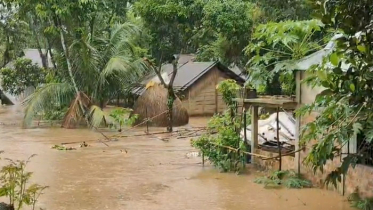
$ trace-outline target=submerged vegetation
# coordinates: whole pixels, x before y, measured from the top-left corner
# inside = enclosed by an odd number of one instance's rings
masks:
[[[227,80],[220,83],[217,88],[222,95],[224,100],[228,107],[228,110],[223,113],[225,114],[218,114],[211,118],[208,124],[208,133],[191,142],[192,146],[200,150],[204,156],[206,156],[211,163],[217,168],[223,172],[233,171],[238,172],[243,169],[243,167],[246,163],[246,155],[239,152],[234,151],[230,148],[246,151],[245,142],[241,140],[241,138],[238,132],[241,126],[241,117],[236,114],[236,104],[233,100],[238,92],[239,87],[234,80]]]
[[[373,208],[373,198],[361,198],[361,197],[358,190],[357,190],[348,196],[348,200],[351,204],[351,206],[357,209],[364,210],[372,210]]]
[[[122,127],[127,125],[128,126],[133,125],[136,120],[137,120],[138,116],[138,115],[134,114],[136,115],[129,116],[132,110],[123,108],[116,108],[111,112],[109,116],[113,118],[114,122],[112,125],[113,128],[118,129],[119,133],[120,132],[122,131]]]
[[[269,0],[118,0],[41,0],[37,1],[17,0],[0,0],[0,51],[1,85],[4,90],[17,95],[32,87],[37,89],[22,102],[25,108],[24,126],[28,127],[41,116],[48,120],[63,119],[63,126],[67,128],[73,127],[83,122],[89,127],[107,126],[108,117],[103,110],[110,100],[131,99],[133,89],[138,87],[141,80],[151,72],[160,73],[162,64],[172,61],[175,74],[178,63],[174,54],[195,54],[198,61],[219,61],[228,66],[244,72],[248,77],[247,83],[261,94],[282,95],[293,95],[295,91],[295,71],[299,60],[325,47],[326,43],[336,34],[341,35],[334,40],[335,46],[321,64],[308,70],[310,77],[305,79],[310,84],[324,88],[323,92],[318,95],[314,103],[303,106],[298,112],[299,117],[318,110],[318,118],[304,127],[301,137],[302,146],[312,144],[310,152],[304,160],[314,171],[324,171],[325,164],[341,155],[343,148],[359,136],[363,142],[355,148],[365,147],[345,156],[340,167],[328,174],[327,181],[335,185],[348,170],[364,160],[372,160],[371,154],[367,151],[373,147],[373,116],[371,111],[373,107],[373,49],[372,2],[365,0],[291,0],[287,1]],[[245,146],[238,133],[243,118],[235,115],[236,105],[232,99],[236,96],[238,85],[231,81],[226,81],[216,87],[229,107],[225,113],[214,116],[209,123],[209,133],[194,141],[193,146],[202,150],[212,163],[223,171],[240,171],[240,162],[246,157],[221,146],[245,151]],[[125,119],[123,109],[111,114],[119,131],[126,124],[131,124],[134,118]],[[35,48],[41,60],[38,66],[21,57],[26,48]],[[172,84],[163,84],[168,90],[167,104],[170,111],[176,98]],[[284,184],[297,187],[306,184],[292,180]],[[167,119],[172,123],[172,112],[168,111]],[[280,182],[278,177],[264,181]]]
[[[293,171],[285,170],[287,171],[275,171],[269,175],[267,176],[257,178],[254,182],[258,184],[262,184],[267,188],[275,188],[279,187],[284,186],[288,188],[296,188],[298,189],[303,188],[307,188],[312,186],[312,183],[308,180],[305,179],[300,175]]]

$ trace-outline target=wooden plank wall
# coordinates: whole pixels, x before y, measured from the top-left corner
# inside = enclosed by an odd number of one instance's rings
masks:
[[[215,68],[211,70],[202,77],[191,87],[184,93],[185,97],[183,101],[184,107],[188,109],[189,116],[211,116],[217,112],[221,112],[225,110],[226,106],[222,99],[222,95],[217,92],[216,87],[219,82],[229,78],[225,74],[220,71],[215,67]]]

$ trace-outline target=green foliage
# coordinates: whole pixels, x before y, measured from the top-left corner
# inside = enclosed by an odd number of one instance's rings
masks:
[[[118,129],[119,126],[119,132],[121,132],[123,126],[130,126],[134,124],[138,117],[139,116],[135,114],[135,115],[130,116],[131,109],[121,108],[116,108],[118,109],[114,109],[110,114],[110,118],[111,117],[114,119],[115,123],[113,126],[114,128]]]
[[[231,79],[227,79],[229,80],[225,80],[219,83],[217,87],[216,87],[219,92],[222,93],[223,100],[230,108],[235,106],[236,102],[235,104],[234,98],[237,98],[237,94],[240,87],[235,80]]]
[[[311,187],[312,185],[310,181],[304,179],[304,178],[297,174],[293,171],[287,171],[275,171],[271,174],[267,176],[257,178],[254,182],[258,184],[262,184],[266,187],[273,188],[279,187],[282,185],[288,188],[294,188],[298,189],[307,187]]]
[[[251,2],[256,3],[263,13],[261,22],[267,22],[272,21],[277,22],[287,20],[308,20],[311,16],[311,10],[312,12],[311,5],[307,4],[307,0],[290,0],[286,1],[270,0],[252,0]]]
[[[30,180],[33,174],[25,170],[27,165],[30,161],[30,159],[36,155],[33,155],[25,161],[15,161],[8,159],[9,163],[8,165],[2,167],[0,174],[0,178],[2,185],[0,188],[0,196],[6,196],[9,200],[9,205],[13,207],[14,209],[19,210],[25,205],[32,206],[32,209],[34,210],[39,197],[47,187],[36,184],[29,185]]]
[[[11,61],[15,59],[22,54],[22,50],[27,46],[32,44],[32,40],[29,39],[31,33],[28,29],[27,21],[24,21],[21,16],[17,15],[17,10],[13,6],[13,5],[9,3],[2,0],[0,3],[1,4],[0,11],[1,14],[0,19],[0,40],[2,40],[0,44],[0,67],[3,67]]]
[[[298,115],[303,115],[308,114],[313,111],[318,111],[319,115],[316,120],[307,124],[303,129],[301,139],[304,144],[318,140],[312,147],[311,151],[305,159],[305,163],[310,165],[316,172],[318,170],[323,171],[324,166],[327,162],[341,155],[341,148],[348,144],[351,139],[355,138],[358,134],[364,136],[364,142],[372,142],[373,138],[373,117],[372,113],[373,75],[371,66],[373,65],[371,42],[373,35],[370,28],[372,19],[371,10],[366,10],[366,8],[371,8],[371,3],[366,1],[353,2],[345,0],[339,1],[314,1],[315,10],[327,29],[337,30],[344,35],[335,40],[336,47],[332,54],[328,56],[324,59],[323,64],[315,68],[310,69],[311,76],[305,81],[311,84],[320,86],[326,89],[322,93],[318,95],[314,103],[303,107],[302,109],[298,110]],[[328,174],[326,182],[334,184],[336,187],[338,181],[341,181],[341,176],[356,165],[359,160],[369,157],[363,150],[358,150],[355,154],[351,154],[342,160],[342,164],[335,170]],[[361,148],[359,144],[356,148]]]
[[[234,80],[225,80],[218,85],[217,89],[222,95],[224,102],[228,105],[229,109],[223,114],[215,114],[210,120],[207,127],[208,129],[208,133],[195,140],[191,141],[192,146],[200,150],[209,160],[214,166],[223,172],[233,171],[238,172],[242,169],[242,163],[246,161],[246,155],[245,155],[239,151],[246,150],[245,144],[237,131],[240,129],[241,122],[241,118],[235,115],[235,102],[233,101],[240,87]],[[227,147],[238,149],[238,151],[233,151]],[[248,114],[249,121],[250,123],[250,117]]]
[[[202,41],[201,46],[197,49],[198,60],[204,61],[219,60],[228,65],[235,64],[242,67],[244,66],[247,60],[242,52],[243,48],[248,44],[252,33],[250,32],[260,17],[260,9],[250,2],[248,1],[242,1],[230,0],[226,1],[216,0],[210,0],[208,1],[204,1],[203,8],[201,13],[203,16],[200,30],[196,30],[195,38],[200,42]]]
[[[353,207],[357,209],[366,210],[372,210],[373,208],[373,198],[361,198],[358,191],[355,191],[355,192],[351,194],[348,196],[348,200],[351,204],[351,207]]]
[[[294,94],[295,90],[295,79],[293,73],[294,68],[296,67],[295,62],[309,54],[322,48],[322,24],[317,20],[309,20],[305,21],[287,21],[275,23],[273,22],[262,24],[256,27],[252,37],[253,38],[250,44],[245,49],[246,54],[250,59],[248,63],[248,67],[250,74],[249,82],[257,88],[261,85],[265,85],[270,89],[280,90],[275,93],[281,94],[281,89],[284,94]],[[269,94],[271,90],[267,90],[267,94]]]
[[[238,148],[241,150],[245,150],[245,146],[239,135],[236,131],[236,128],[241,124],[236,120],[232,121],[232,117],[229,112],[226,112],[222,115],[216,115],[209,121],[208,126],[209,134],[204,135],[197,139],[191,142],[192,146],[200,150],[209,160],[216,168],[223,172],[227,172],[231,171],[238,172],[242,169],[242,163],[246,156],[240,153],[235,152],[220,146],[227,146],[233,148]]]
[[[61,120],[63,119],[65,115],[68,110],[68,107],[66,106],[57,106],[57,105],[52,108],[45,111],[44,115],[41,117],[45,120]]]
[[[198,8],[194,8],[192,0],[185,1],[169,0],[139,0],[135,2],[134,7],[135,12],[141,17],[150,35],[150,44],[151,48],[150,50],[153,56],[158,61],[162,60],[161,62],[167,61],[173,54],[178,53],[183,49],[188,49],[189,39],[190,39],[195,22],[200,20],[197,18],[199,17]]]
[[[1,84],[5,91],[7,91],[12,94],[17,95],[21,94],[26,88],[31,87],[35,88],[44,82],[45,82],[45,78],[47,71],[41,68],[36,64],[33,64],[30,59],[18,58],[14,63],[14,68],[2,68],[0,71],[2,80],[2,84]]]

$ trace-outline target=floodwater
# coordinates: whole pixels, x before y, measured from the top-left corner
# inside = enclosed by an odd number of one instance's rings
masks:
[[[189,140],[172,138],[167,141],[160,140],[156,134],[153,138],[143,136],[124,138],[109,143],[109,147],[95,140],[103,138],[100,134],[86,129],[69,130],[57,128],[46,128],[20,129],[22,114],[20,107],[0,107],[0,149],[6,152],[0,156],[9,158],[24,159],[33,154],[37,154],[28,166],[28,170],[35,172],[32,181],[49,187],[41,197],[37,206],[49,210],[178,210],[245,210],[250,209],[303,210],[346,210],[350,208],[345,198],[333,192],[317,189],[311,189],[291,190],[287,189],[269,190],[260,185],[253,183],[256,172],[252,171],[245,175],[238,175],[227,173],[219,173],[209,166],[202,167],[200,157],[187,158],[186,153],[194,151],[189,145]],[[51,149],[52,145],[63,143],[85,141],[92,146],[71,151],[60,151]],[[191,124],[203,125],[207,120],[193,119]],[[136,132],[143,133],[143,127]],[[124,134],[130,135],[131,131]]]

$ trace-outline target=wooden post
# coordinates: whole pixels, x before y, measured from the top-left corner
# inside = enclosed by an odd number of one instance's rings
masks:
[[[258,107],[256,106],[252,106],[251,109],[252,113],[251,118],[251,153],[255,153],[255,152],[258,147]],[[255,164],[255,157],[253,156],[251,156],[251,163],[254,164]]]
[[[246,149],[247,147],[246,148],[247,141],[247,123],[246,114],[246,110],[244,107],[243,111],[244,123],[244,143]],[[247,155],[245,154],[243,154],[244,157],[242,161],[243,165],[243,167],[245,167],[247,159]]]
[[[205,164],[204,163],[205,161],[204,154],[203,151],[201,157],[202,155],[202,166],[204,167]]]
[[[247,123],[246,114],[246,110],[245,107],[243,111],[244,123],[244,140],[246,144],[247,141]]]
[[[149,134],[149,124],[148,111],[147,106],[146,109],[146,121],[147,119],[146,124],[146,133]]]
[[[281,146],[279,138],[279,106],[277,109],[276,124],[277,129],[276,130],[276,136],[278,145],[279,161],[279,171],[281,171],[282,167],[282,159],[281,150]]]
[[[301,98],[301,71],[297,71],[296,74],[296,97],[297,107],[300,107],[301,103],[302,103]],[[295,141],[295,151],[298,151],[300,147],[300,137],[301,117],[297,116],[296,119]],[[295,154],[295,158],[294,160],[295,164],[295,168],[294,168],[297,173],[300,174],[300,153],[302,152],[299,152]]]

